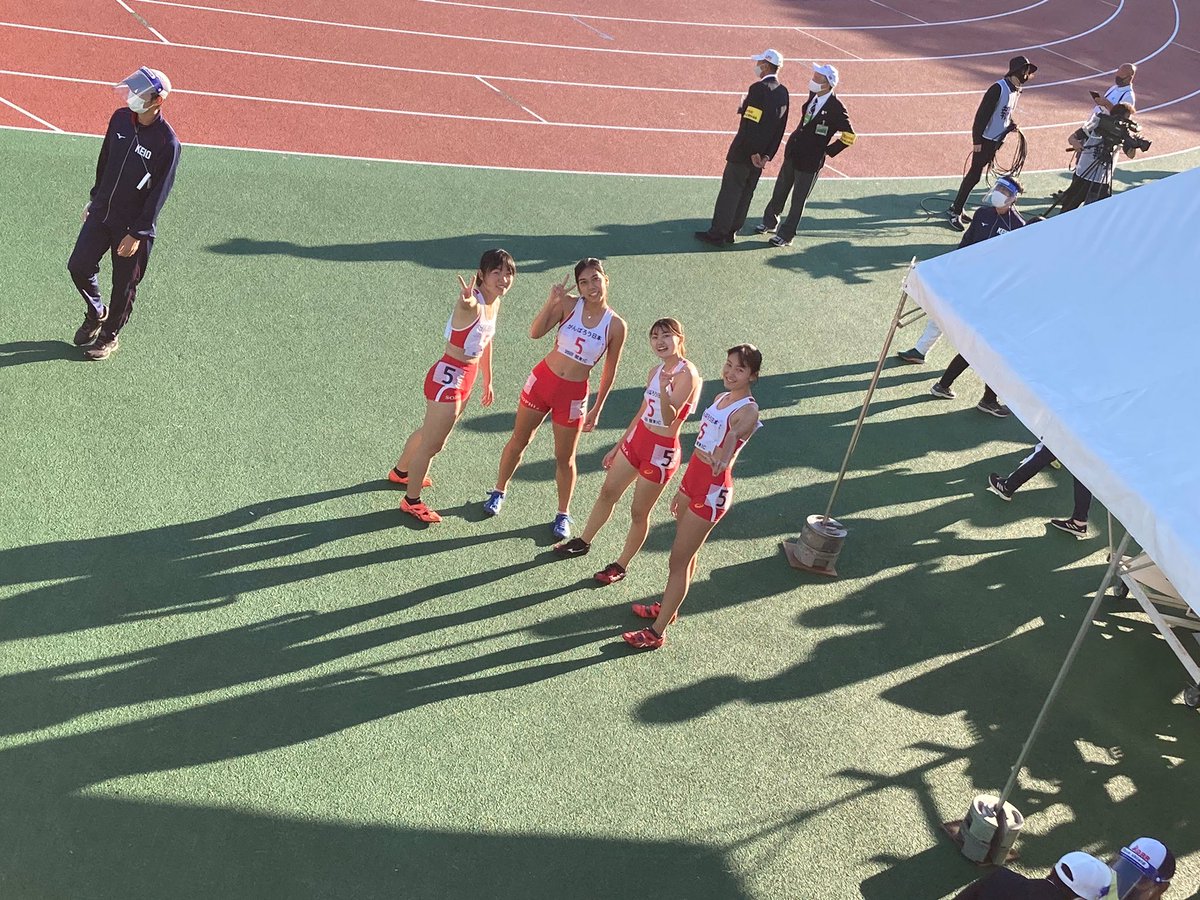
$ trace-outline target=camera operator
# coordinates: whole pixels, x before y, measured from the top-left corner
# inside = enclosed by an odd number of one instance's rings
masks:
[[[1150,142],[1141,137],[1140,127],[1134,118],[1134,108],[1125,102],[1114,105],[1111,113],[1099,116],[1084,139],[1075,165],[1071,184],[1061,197],[1061,210],[1065,212],[1111,196],[1115,153],[1118,147],[1131,160],[1138,150],[1149,150]]]

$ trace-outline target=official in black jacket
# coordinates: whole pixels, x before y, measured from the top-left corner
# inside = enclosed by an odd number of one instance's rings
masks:
[[[778,247],[789,246],[794,237],[808,197],[827,158],[835,156],[854,143],[856,138],[845,107],[833,93],[839,78],[837,69],[831,65],[817,65],[809,85],[809,94],[802,111],[802,119],[793,131],[785,147],[784,161],[776,181],[772,197],[765,210],[762,224],[756,227],[756,233],[776,232],[769,242]],[[791,206],[781,225],[779,220],[790,193],[792,197]]]
[[[738,111],[740,125],[727,153],[725,167],[710,229],[694,233],[697,239],[715,245],[732,244],[735,234],[745,222],[753,194],[764,167],[776,153],[786,128],[789,101],[788,90],[778,81],[777,74],[783,59],[777,51],[769,49],[753,57],[759,80],[751,86]]]
[[[83,225],[68,263],[68,271],[87,306],[85,320],[73,337],[77,346],[90,345],[84,354],[91,360],[105,359],[118,347],[118,334],[129,318],[138,285],[144,275],[156,232],[156,219],[172,187],[181,147],[173,130],[161,115],[162,104],[172,88],[165,74],[143,67],[115,87],[124,106],[112,114],[98,158],[96,179],[83,215]],[[112,252],[112,291],[108,307],[102,301],[98,280],[101,258]]]

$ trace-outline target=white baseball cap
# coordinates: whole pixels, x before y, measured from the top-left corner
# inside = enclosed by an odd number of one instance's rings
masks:
[[[836,87],[839,79],[839,74],[837,68],[831,65],[825,64],[814,64],[813,71],[824,76],[827,80],[831,88]]]
[[[1153,884],[1167,884],[1175,875],[1175,859],[1173,854],[1161,841],[1147,837],[1141,837],[1122,849],[1112,867],[1117,876],[1118,886],[1117,897],[1124,898],[1133,893],[1133,889],[1144,883]]]
[[[1113,882],[1113,873],[1107,864],[1092,855],[1079,851],[1073,851],[1063,856],[1054,866],[1054,870],[1065,885],[1073,891],[1077,897],[1083,900],[1100,900],[1108,895]]]
[[[752,57],[752,61],[765,61],[777,67],[782,66],[783,60],[779,52],[773,49],[768,49]]]

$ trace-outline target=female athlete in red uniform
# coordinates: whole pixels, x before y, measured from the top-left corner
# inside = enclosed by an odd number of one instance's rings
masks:
[[[439,523],[442,517],[420,500],[421,489],[433,485],[426,476],[433,457],[442,449],[451,431],[465,409],[478,371],[482,367],[483,381],[482,406],[489,407],[494,399],[492,380],[492,344],[501,298],[507,293],[516,277],[516,265],[511,255],[501,248],[485,251],[481,258],[478,271],[467,283],[459,276],[461,291],[444,333],[447,343],[443,357],[428,371],[424,387],[427,403],[423,423],[408,439],[399,460],[389,475],[389,480],[408,488],[399,509],[426,523]],[[412,484],[421,486],[414,490]]]
[[[669,558],[669,576],[662,600],[651,605],[633,604],[633,612],[638,616],[655,620],[648,628],[623,633],[624,640],[636,649],[656,649],[663,645],[666,628],[672,623],[688,591],[700,549],[714,526],[730,507],[733,491],[732,468],[739,452],[760,425],[757,404],[750,392],[761,366],[762,353],[752,345],[742,344],[729,349],[723,373],[726,392],[720,394],[704,413],[700,430],[680,488],[670,507],[677,520],[676,534]]]
[[[631,510],[631,524],[621,556],[594,575],[595,579],[605,585],[624,579],[628,565],[641,548],[648,533],[650,512],[682,461],[679,432],[700,395],[701,381],[696,367],[685,358],[685,339],[681,324],[672,317],[655,321],[650,330],[650,345],[662,362],[650,371],[643,401],[619,443],[604,457],[603,464],[608,473],[582,534],[554,548],[563,557],[582,556],[589,552],[591,543],[610,518],[615,505],[631,484],[636,483]]]
[[[533,370],[522,390],[513,433],[503,449],[496,486],[483,506],[488,515],[498,515],[506,495],[506,489],[532,437],[548,414],[553,420],[559,510],[551,527],[556,536],[564,540],[570,537],[569,505],[577,478],[575,457],[580,431],[592,431],[614,381],[626,335],[626,323],[609,308],[607,297],[608,278],[599,259],[585,258],[575,265],[574,274],[580,297],[571,297],[566,290],[567,279],[555,285],[530,327],[530,335],[535,341],[557,327],[555,347]],[[588,411],[589,373],[603,355],[605,362],[594,406]]]

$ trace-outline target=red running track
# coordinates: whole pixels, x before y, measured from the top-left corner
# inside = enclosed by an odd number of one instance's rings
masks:
[[[1119,63],[1139,61],[1138,105],[1156,157],[1200,146],[1200,8],[1186,0],[846,0],[799,9],[779,0],[747,0],[735,9],[715,0],[653,5],[637,0],[414,0],[343,7],[313,0],[9,0],[0,19],[0,125],[98,134],[112,105],[108,86],[141,64],[165,70],[175,83],[168,116],[186,143],[428,162],[587,172],[718,175],[741,97],[753,76],[749,56],[769,44],[784,53],[783,80],[801,97],[810,61],[835,62],[842,74],[840,90],[861,140],[828,173],[853,177],[948,176],[961,171],[968,148],[970,120],[983,90],[1006,70],[1008,57],[1022,52],[1041,66],[1016,114],[1031,147],[1027,170],[1061,168],[1065,135],[1089,112],[1088,89],[1104,90]]]

